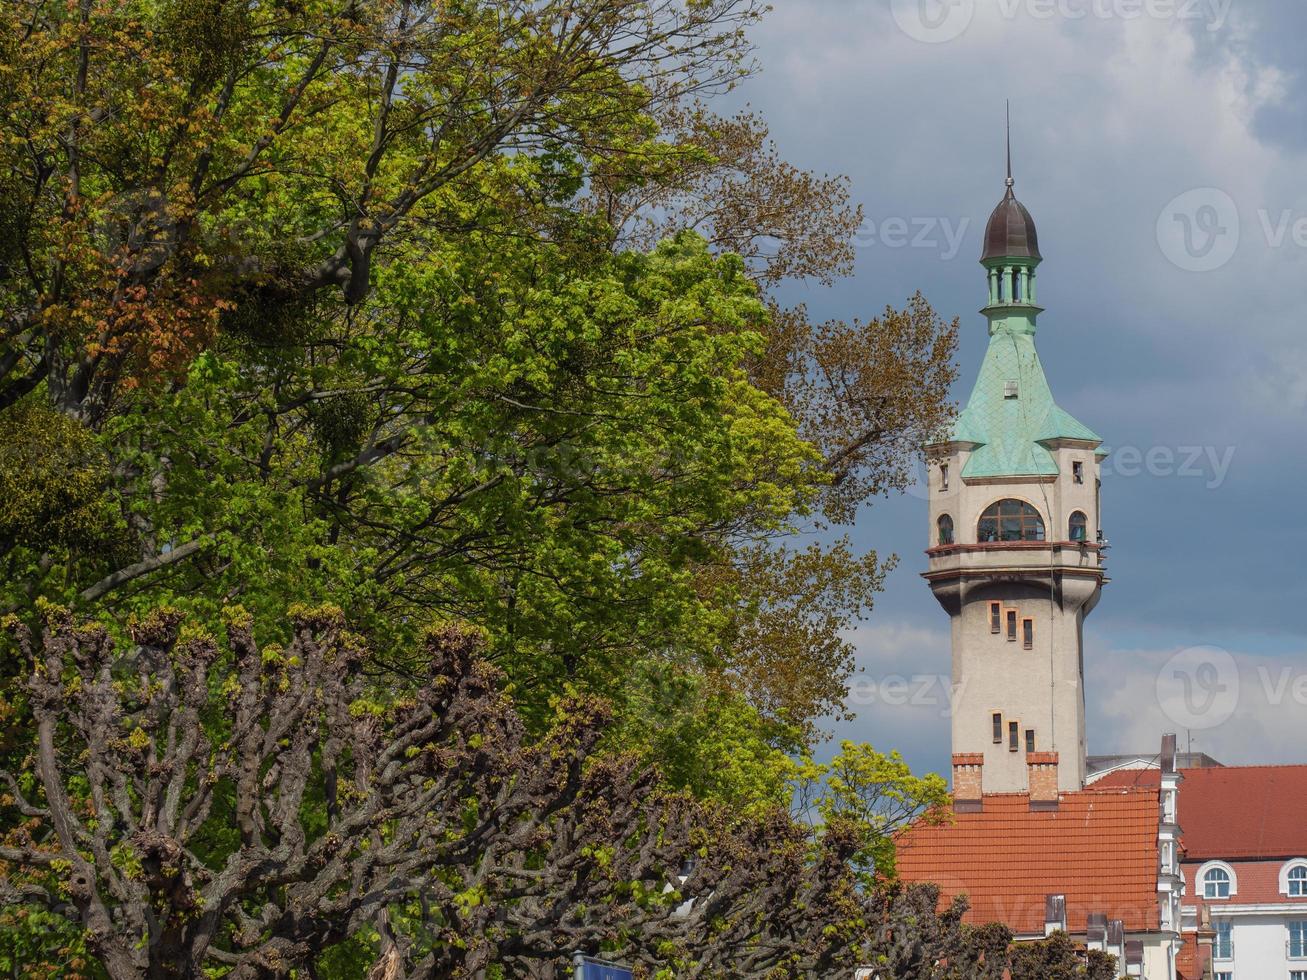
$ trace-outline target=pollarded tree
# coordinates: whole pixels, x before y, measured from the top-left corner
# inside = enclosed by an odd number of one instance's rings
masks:
[[[199,977],[218,969],[230,978],[280,977],[376,930],[377,975],[392,977],[484,976],[496,964],[516,976],[556,977],[573,949],[609,950],[650,971],[666,967],[690,977],[811,976],[869,961],[886,942],[938,960],[953,926],[913,925],[896,910],[906,899],[865,886],[854,859],[866,842],[861,829],[841,818],[817,834],[779,810],[746,819],[663,788],[657,772],[629,758],[592,755],[606,721],[603,705],[582,696],[562,700],[548,735],[529,739],[494,670],[479,659],[477,635],[455,626],[431,632],[424,643],[430,677],[410,696],[384,705],[366,697],[359,671],[364,650],[335,609],[294,611],[293,638],[286,646],[256,646],[244,611],[229,613],[226,644],[182,625],[178,613],[158,612],[133,626],[129,645],[52,608],[39,646],[19,623],[10,622],[32,670],[27,683],[37,727],[30,768],[5,778],[1,889],[5,904],[65,916],[83,929],[89,949],[112,978]],[[908,899],[913,910],[933,909],[933,896]]]

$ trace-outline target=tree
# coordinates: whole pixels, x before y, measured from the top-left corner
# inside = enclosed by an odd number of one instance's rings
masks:
[[[1114,980],[1119,974],[1114,956],[1097,950],[1086,950],[1076,946],[1067,933],[1058,931],[1040,942],[1018,944],[1013,947],[1010,956],[1010,969],[1013,980]]]
[[[776,807],[751,818],[664,788],[656,771],[629,755],[595,756],[607,715],[603,704],[583,695],[560,700],[548,736],[529,738],[494,669],[480,659],[478,634],[450,625],[426,636],[429,680],[412,694],[383,704],[368,696],[359,671],[365,651],[334,608],[293,610],[293,637],[286,646],[257,645],[247,612],[229,611],[226,649],[167,609],[136,622],[126,645],[51,608],[40,644],[11,619],[23,655],[33,667],[27,684],[39,730],[29,770],[5,775],[1,889],[5,903],[70,918],[84,928],[87,946],[112,978],[197,977],[214,968],[233,978],[286,976],[375,929],[377,967],[386,977],[482,976],[495,963],[517,976],[557,976],[572,949],[612,950],[633,963],[690,977],[805,976],[863,963],[881,946],[933,949],[957,931],[954,912],[938,926],[905,918],[904,908],[933,909],[938,892],[863,888],[853,859],[865,845],[864,830],[849,818],[833,819],[817,834]]]

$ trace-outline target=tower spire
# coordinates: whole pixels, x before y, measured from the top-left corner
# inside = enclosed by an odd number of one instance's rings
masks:
[[[1006,174],[1006,187],[1010,190],[1014,185],[1014,180],[1012,174],[1010,129],[1010,99],[1005,99],[1006,125],[1006,157],[1007,161]]]

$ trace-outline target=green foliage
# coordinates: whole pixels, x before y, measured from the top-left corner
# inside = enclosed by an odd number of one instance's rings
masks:
[[[857,827],[861,842],[856,861],[879,877],[893,878],[897,835],[918,819],[944,820],[949,799],[946,780],[938,774],[914,775],[898,752],[880,753],[868,744],[843,741],[839,752],[828,765],[808,764],[800,774],[800,800],[813,807],[826,824]]]

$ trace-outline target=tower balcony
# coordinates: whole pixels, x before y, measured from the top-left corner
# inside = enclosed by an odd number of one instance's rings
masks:
[[[1104,564],[1104,546],[1096,542],[1066,541],[999,541],[942,545],[927,549],[928,567],[923,574],[939,601],[948,609],[958,608],[975,588],[987,588],[997,583],[1025,586],[1047,593],[1051,591],[1059,595],[1064,604],[1085,607],[1086,614],[1096,602],[1102,585],[1108,581]]]

